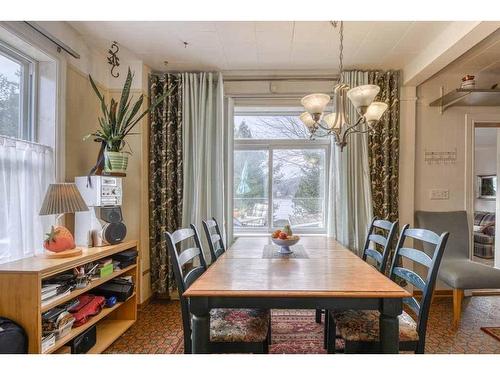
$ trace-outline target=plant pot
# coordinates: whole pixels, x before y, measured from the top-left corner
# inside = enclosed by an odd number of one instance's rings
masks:
[[[127,168],[128,162],[128,153],[109,151],[105,150],[104,155],[104,172],[121,173],[125,173]]]

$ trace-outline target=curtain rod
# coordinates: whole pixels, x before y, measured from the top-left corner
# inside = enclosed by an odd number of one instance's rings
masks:
[[[24,24],[25,23],[33,29],[56,45],[59,53],[61,49],[63,50],[73,57],[77,59],[80,59],[80,55],[70,47],[60,40],[44,29],[35,23],[33,22],[24,21]]]
[[[235,77],[227,76],[222,79],[228,82],[235,82],[239,81],[243,82],[246,81],[257,82],[280,81],[290,82],[305,81],[339,81],[339,76],[331,77],[299,77],[301,76],[295,77],[248,77]]]

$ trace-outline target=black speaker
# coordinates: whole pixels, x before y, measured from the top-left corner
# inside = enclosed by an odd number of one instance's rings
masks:
[[[108,207],[101,207],[100,212],[100,219],[109,223],[118,223],[122,221],[123,220],[122,216],[121,207],[119,206],[110,206]]]
[[[122,222],[123,218],[121,208],[120,206],[106,206],[102,207],[95,207],[96,216],[100,224],[100,229],[94,229],[92,233],[93,243],[94,246],[102,246],[110,244],[113,245],[123,241],[127,233],[127,229],[124,223]]]

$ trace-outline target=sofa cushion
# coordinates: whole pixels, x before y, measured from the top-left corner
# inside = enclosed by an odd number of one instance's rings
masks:
[[[366,342],[379,341],[379,318],[380,314],[378,311],[364,310],[361,311],[351,310],[332,313],[339,333],[342,339],[347,341]],[[418,341],[417,325],[410,315],[404,312],[399,317],[399,325],[400,341]]]
[[[500,288],[500,269],[495,268],[468,260],[456,259],[452,259],[442,261],[439,272],[439,279],[443,281],[451,287],[458,289],[496,289]]]
[[[210,312],[210,341],[215,342],[261,342],[266,339],[269,327],[270,318],[270,314],[269,310],[251,309],[212,309]]]
[[[483,233],[476,233],[478,232],[474,233],[474,241],[475,243],[488,244],[493,244],[494,242],[494,237],[491,236]]]

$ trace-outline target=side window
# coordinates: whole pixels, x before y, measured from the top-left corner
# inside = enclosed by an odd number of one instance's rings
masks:
[[[0,135],[26,140],[33,141],[34,135],[33,107],[34,99],[33,101],[34,90],[33,83],[34,63],[16,51],[0,43]]]

